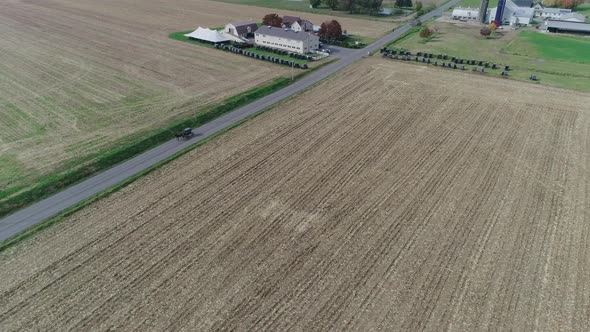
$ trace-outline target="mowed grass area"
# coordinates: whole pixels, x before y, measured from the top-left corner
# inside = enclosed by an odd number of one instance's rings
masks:
[[[440,22],[436,22],[428,25],[438,31],[430,41],[424,43],[417,32],[393,44],[393,47],[407,49],[413,51],[422,51],[434,53],[442,53],[467,59],[473,59],[511,66],[510,78],[529,82],[530,74],[535,74],[540,79],[539,83],[559,87],[590,91],[590,63],[587,59],[590,45],[587,38],[558,35],[548,35],[532,30],[499,30],[493,38],[487,39],[482,38],[479,33],[479,27],[465,24],[455,24]],[[501,70],[489,71],[487,75],[500,76]]]
[[[533,31],[522,31],[516,40],[511,43],[507,49],[511,53],[526,55],[530,54],[531,50],[534,50],[536,56],[543,58],[588,64],[590,61],[590,38],[583,38],[571,36],[540,33]]]
[[[475,8],[479,8],[481,1],[482,0],[463,0],[455,7],[464,7]],[[498,3],[498,0],[490,0],[488,7],[489,8],[497,7]]]
[[[590,23],[590,2],[586,2],[586,3],[582,5],[577,7],[575,11],[578,13],[583,15],[586,16],[586,22],[589,23]]]

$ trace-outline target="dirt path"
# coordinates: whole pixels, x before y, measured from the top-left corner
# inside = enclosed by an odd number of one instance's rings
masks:
[[[67,221],[0,256],[0,324],[6,330],[46,328],[84,330],[115,328],[143,330],[204,329],[275,330],[373,330],[589,330],[590,267],[588,213],[590,206],[588,184],[590,95],[377,59],[368,59],[334,76],[300,96],[283,104],[70,217]]]

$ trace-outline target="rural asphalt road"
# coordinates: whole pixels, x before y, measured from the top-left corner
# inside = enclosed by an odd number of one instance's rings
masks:
[[[305,89],[366,56],[368,52],[373,52],[398,38],[411,28],[410,23],[400,27],[363,49],[339,53],[340,60],[324,67],[294,83],[276,92],[194,129],[196,136],[189,140],[180,142],[173,139],[112,168],[102,172],[82,182],[32,205],[0,219],[0,241],[6,240],[26,229],[50,218],[92,196],[97,194],[175,154],[192,145],[244,119],[249,116],[265,109]],[[453,0],[419,18],[422,22],[436,16],[455,5],[460,0]]]

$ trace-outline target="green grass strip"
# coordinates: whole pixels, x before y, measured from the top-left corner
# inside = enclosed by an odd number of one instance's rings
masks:
[[[291,83],[290,78],[280,77],[266,84],[226,99],[219,104],[199,113],[193,117],[176,123],[152,133],[148,137],[104,153],[96,159],[91,161],[80,167],[62,173],[50,175],[40,179],[38,185],[7,198],[0,203],[0,217],[2,217],[84,180],[95,174],[140,154],[173,138],[175,133],[187,127],[197,127],[205,124],[233,110],[248,104],[283,88]]]

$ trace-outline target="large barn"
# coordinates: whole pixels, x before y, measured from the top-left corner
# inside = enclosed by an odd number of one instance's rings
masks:
[[[520,7],[514,2],[510,0],[506,0],[504,10],[502,13],[502,19],[500,23],[503,25],[516,26],[527,26],[531,24],[534,16],[535,11],[534,8],[526,6]],[[498,7],[488,9],[487,22],[490,23],[495,20],[496,14]],[[528,4],[528,2],[519,2],[522,4]]]
[[[303,54],[308,53],[319,48],[319,37],[313,33],[293,31],[294,30],[273,27],[267,26],[269,27],[262,27],[255,32],[255,44],[262,46],[289,51],[289,52]]]

